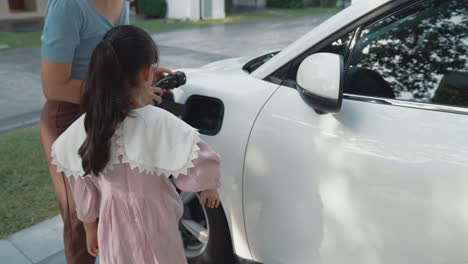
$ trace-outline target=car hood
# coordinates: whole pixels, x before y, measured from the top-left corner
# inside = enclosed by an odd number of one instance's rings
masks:
[[[210,63],[200,68],[206,71],[219,71],[237,69],[242,68],[242,66],[250,60],[250,57],[241,57],[237,58],[234,58],[222,60]]]
[[[205,72],[214,72],[218,73],[224,71],[241,70],[244,65],[250,61],[263,55],[274,52],[277,52],[277,50],[269,50],[271,51],[266,51],[262,53],[257,54],[253,56],[248,56],[232,58],[215,61],[207,64],[199,68],[185,68],[180,70],[187,73],[198,72],[202,71]]]

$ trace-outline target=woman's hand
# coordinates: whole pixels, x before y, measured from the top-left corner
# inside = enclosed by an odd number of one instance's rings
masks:
[[[165,76],[165,74],[171,75],[175,75],[175,73],[171,70],[167,68],[161,67],[156,67],[155,65],[154,76],[154,83],[155,83]]]
[[[148,90],[148,103],[146,104],[158,105],[162,103],[162,96],[165,92],[162,88],[150,86]],[[153,80],[156,80],[152,83],[155,83],[159,80],[165,76],[165,74],[174,75],[175,73],[169,69],[162,67],[155,67]]]
[[[206,190],[202,192],[201,193],[199,199],[201,205],[210,208],[218,208],[220,203],[219,198],[219,194],[217,190],[213,189],[214,190]]]
[[[95,257],[98,255],[98,240],[97,229],[98,225],[95,221],[94,223],[84,223],[86,234],[87,250],[89,254]]]

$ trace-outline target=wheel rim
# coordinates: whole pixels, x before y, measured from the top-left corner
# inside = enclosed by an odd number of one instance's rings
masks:
[[[196,258],[203,254],[208,244],[209,238],[209,222],[205,208],[198,203],[198,194],[194,193],[182,192],[179,194],[184,205],[184,213],[180,222],[179,227],[182,236],[185,252],[187,258]]]

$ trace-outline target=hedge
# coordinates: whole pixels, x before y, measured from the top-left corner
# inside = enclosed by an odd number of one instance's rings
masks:
[[[167,8],[167,4],[166,0],[139,0],[139,6],[140,12],[149,17],[161,18],[166,16]]]
[[[287,8],[296,9],[303,8],[304,6],[304,4],[302,0],[268,0],[266,4],[270,7],[281,8]]]

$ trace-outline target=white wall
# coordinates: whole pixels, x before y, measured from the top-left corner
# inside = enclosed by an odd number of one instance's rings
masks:
[[[212,12],[213,17],[211,18],[216,19],[224,19],[226,15],[225,12],[225,1],[223,0],[212,0],[213,2],[213,14]]]
[[[0,19],[2,15],[4,15],[9,14],[9,8],[8,1],[4,0],[0,0]]]
[[[46,0],[37,0],[36,3],[37,11],[43,14],[44,14],[47,6],[47,2],[49,1]]]
[[[200,20],[200,1],[204,0],[167,0],[168,8],[167,17],[175,19],[181,19]],[[213,10],[211,19],[221,19],[225,18],[225,4],[224,0],[212,0],[212,6]]]
[[[167,16],[168,18],[181,19],[199,20],[200,18],[200,0],[167,0],[168,7]]]

